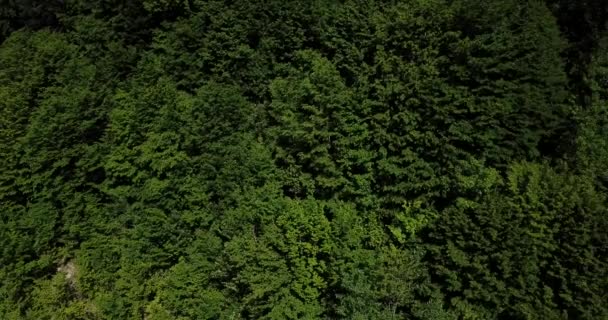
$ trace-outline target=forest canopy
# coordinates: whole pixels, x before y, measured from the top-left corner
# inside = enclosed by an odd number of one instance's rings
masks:
[[[269,0],[1,0],[0,13],[0,319],[99,320],[104,319],[177,320],[198,319],[354,319],[470,320],[477,319],[608,319],[608,2],[597,0],[400,0],[289,1]]]

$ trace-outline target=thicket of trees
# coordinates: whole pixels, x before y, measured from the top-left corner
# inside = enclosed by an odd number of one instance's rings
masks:
[[[399,1],[99,0],[0,1],[0,319],[431,319],[608,319],[608,59],[608,2],[597,0],[413,0]]]

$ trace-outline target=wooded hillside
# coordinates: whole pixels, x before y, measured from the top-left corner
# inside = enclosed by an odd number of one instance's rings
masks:
[[[418,320],[479,319],[608,319],[608,2],[600,0],[346,0],[342,1],[228,0],[1,0],[0,11],[0,319],[64,320],[275,319],[414,319]]]

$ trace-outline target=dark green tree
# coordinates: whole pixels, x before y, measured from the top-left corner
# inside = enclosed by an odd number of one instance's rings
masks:
[[[506,180],[488,180],[488,188],[479,189],[477,197],[460,198],[455,205],[447,209],[425,235],[429,250],[428,260],[433,271],[434,280],[441,284],[442,290],[451,305],[458,310],[482,309],[488,312],[486,317],[504,319],[523,318],[544,318],[549,319],[574,318],[593,319],[605,317],[607,311],[604,306],[606,290],[606,261],[604,254],[606,239],[601,231],[604,227],[603,217],[606,210],[604,196],[595,191],[592,183],[584,177],[560,174],[542,165],[524,163],[511,166]]]

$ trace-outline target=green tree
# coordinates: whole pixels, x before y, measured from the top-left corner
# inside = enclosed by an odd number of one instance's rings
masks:
[[[283,169],[288,194],[297,197],[312,195],[319,199],[328,199],[334,196],[350,199],[368,198],[371,190],[371,153],[363,147],[369,133],[363,120],[366,114],[365,108],[357,104],[354,100],[352,91],[348,88],[331,62],[312,51],[297,52],[293,70],[288,77],[276,79],[270,84],[272,100],[268,109],[269,126],[267,134],[275,146],[275,160],[278,166]]]
[[[103,132],[107,107],[102,98],[107,86],[100,82],[99,71],[94,62],[87,59],[82,49],[71,43],[65,35],[44,32],[15,32],[3,45],[1,59],[3,67],[0,73],[1,92],[6,99],[2,107],[3,121],[0,138],[2,145],[2,167],[0,175],[2,214],[2,264],[6,272],[6,288],[17,288],[2,299],[8,304],[16,303],[7,309],[19,310],[17,314],[29,305],[33,280],[42,276],[53,267],[55,261],[77,246],[88,233],[82,218],[87,209],[97,203],[96,186],[99,182],[96,171],[101,153],[96,145]]]
[[[606,209],[603,205],[604,196],[595,191],[592,184],[583,177],[557,173],[544,165],[523,163],[511,166],[507,179],[503,183],[499,180],[490,188],[473,199],[460,198],[455,205],[447,209],[425,235],[429,250],[428,260],[435,280],[439,282],[446,297],[455,308],[483,308],[489,312],[488,317],[507,318],[536,318],[559,319],[563,316],[588,319],[603,317],[607,313],[601,302],[605,294],[606,261],[602,255],[605,238],[599,231],[603,226],[602,217]],[[578,265],[577,271],[570,269],[574,264]]]

